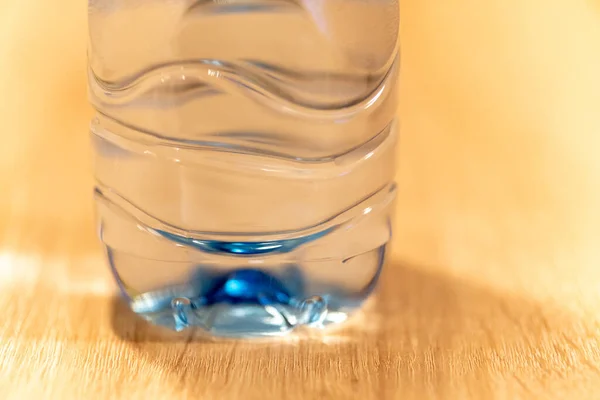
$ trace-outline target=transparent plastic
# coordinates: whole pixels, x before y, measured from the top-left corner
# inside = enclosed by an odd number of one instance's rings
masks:
[[[371,295],[380,276],[392,232],[391,213],[395,195],[394,164],[396,142],[398,1],[390,0],[89,0],[89,93],[97,113],[90,126],[95,159],[98,230],[114,275],[133,311],[149,321],[178,330],[196,326],[215,336],[251,337],[285,334],[300,326],[320,328],[343,321]]]

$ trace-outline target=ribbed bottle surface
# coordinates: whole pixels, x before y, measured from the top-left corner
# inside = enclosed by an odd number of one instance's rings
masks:
[[[115,277],[134,311],[150,321],[179,330],[194,326],[218,336],[260,336],[284,334],[301,325],[319,327],[343,321],[372,293],[381,272],[391,231],[390,215],[395,192],[393,181],[396,137],[398,0],[143,0],[89,0],[90,44],[90,99],[98,112],[91,125],[97,184],[98,229]]]

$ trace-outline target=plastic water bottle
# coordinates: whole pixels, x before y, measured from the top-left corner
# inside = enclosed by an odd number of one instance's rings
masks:
[[[89,93],[97,113],[90,126],[95,159],[98,231],[117,282],[133,311],[151,322],[175,329],[200,328],[215,336],[261,336],[285,334],[301,326],[320,328],[346,320],[372,294],[381,273],[392,228],[390,213],[395,195],[394,164],[396,139],[398,0],[89,0]]]

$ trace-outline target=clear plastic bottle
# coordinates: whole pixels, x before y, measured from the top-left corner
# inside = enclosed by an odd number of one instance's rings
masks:
[[[98,112],[91,125],[97,183],[98,230],[117,281],[133,310],[147,320],[179,330],[194,326],[218,336],[263,336],[284,334],[299,326],[321,327],[344,321],[372,293],[381,272],[390,236],[396,137],[398,0],[89,0],[90,50],[89,84],[91,101]]]

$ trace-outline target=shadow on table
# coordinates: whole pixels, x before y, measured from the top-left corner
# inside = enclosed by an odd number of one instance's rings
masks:
[[[307,338],[249,342],[245,341],[207,341],[191,333],[173,334],[140,320],[120,301],[114,301],[113,327],[116,333],[146,359],[179,379],[192,379],[198,386],[192,393],[200,395],[221,384],[241,394],[259,384],[271,395],[278,396],[303,382],[312,382],[309,388],[296,387],[309,398],[321,398],[329,396],[365,398],[388,396],[401,386],[407,398],[418,397],[423,390],[442,390],[466,379],[480,380],[483,372],[488,379],[505,378],[518,370],[536,380],[542,365],[564,377],[583,365],[593,369],[592,363],[580,358],[572,339],[586,336],[577,330],[586,325],[554,305],[537,303],[496,293],[492,290],[477,287],[457,279],[432,274],[416,266],[396,263],[388,267],[382,278],[379,292],[363,314],[339,330],[328,335]],[[481,385],[481,396],[491,393],[492,385]],[[520,381],[523,391],[529,383]]]

